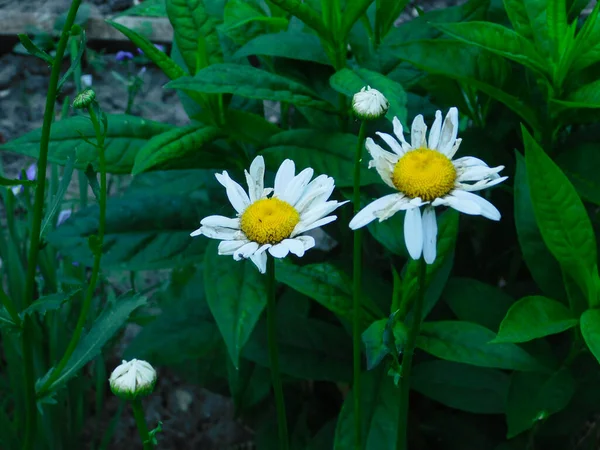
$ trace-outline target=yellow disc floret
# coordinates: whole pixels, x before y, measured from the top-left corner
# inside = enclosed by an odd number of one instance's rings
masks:
[[[240,227],[249,240],[262,244],[276,244],[289,237],[300,220],[300,216],[295,208],[285,201],[275,198],[266,198],[256,201],[246,208],[242,214],[240,220]]]
[[[414,198],[419,197],[424,201],[431,201],[436,198],[445,196],[454,188],[454,184],[457,176],[455,167],[447,157],[438,151],[426,148],[418,148],[418,149],[410,151],[400,158],[396,164],[392,176],[392,182],[397,189],[409,197]]]

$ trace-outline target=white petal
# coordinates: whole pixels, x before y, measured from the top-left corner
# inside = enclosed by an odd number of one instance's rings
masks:
[[[411,146],[415,149],[426,146],[426,135],[427,127],[425,123],[422,115],[417,115],[413,121],[411,131]]]
[[[314,222],[299,222],[296,226],[291,235],[291,237],[295,237],[299,234],[309,230],[323,226],[336,220],[338,216],[332,215],[334,216],[328,216],[318,220]]]
[[[190,234],[191,237],[194,237],[202,234],[202,227],[200,227],[200,228],[196,230],[191,233]]]
[[[233,253],[233,257],[236,261],[247,258],[255,253],[258,248],[259,248],[259,244],[255,242],[248,242],[248,243],[239,248],[238,250]]]
[[[382,180],[389,186],[395,189],[392,180],[392,175],[395,165],[399,159],[399,156],[385,150],[374,142],[370,137],[366,141],[366,147],[373,159],[369,164],[369,168],[375,167]]]
[[[297,238],[295,239],[285,239],[281,242],[286,244],[290,252],[291,253],[299,257],[303,256],[305,252],[305,247],[303,242]]]
[[[259,270],[259,272],[263,274],[266,272],[267,254],[263,252],[264,253],[258,254],[254,253],[256,254],[250,256],[250,260],[256,265]]]
[[[460,182],[467,181],[479,181],[488,178],[497,178],[495,175],[504,169],[504,166],[500,166],[493,168],[484,167],[480,166],[474,166],[476,167],[471,167],[460,170],[459,174],[456,181]]]
[[[390,147],[394,153],[395,153],[400,156],[404,155],[406,153],[405,152],[401,145],[392,136],[386,133],[378,132],[375,133],[380,136]]]
[[[315,171],[311,168],[307,168],[302,171],[295,177],[292,180],[287,186],[283,194],[276,194],[280,198],[288,203],[293,206],[298,202]]]
[[[262,197],[264,186],[264,180],[265,166],[263,157],[260,155],[255,158],[251,164],[249,172],[245,171],[246,178],[248,185],[250,201],[253,202]]]
[[[461,138],[457,138],[453,146],[449,152],[445,155],[450,159],[452,159],[458,150],[462,141],[462,139]]]
[[[397,193],[389,194],[374,201],[369,204],[356,214],[349,224],[349,227],[354,230],[364,227],[374,220],[378,218],[377,214],[381,213],[381,212],[393,207],[399,202],[403,202],[405,198],[403,194]]]
[[[458,132],[458,111],[456,107],[452,107],[447,114],[442,127],[441,134],[438,146],[438,151],[447,156],[449,155],[455,144]]]
[[[439,143],[441,131],[442,122],[442,118],[441,111],[437,110],[435,116],[435,120],[432,126],[429,134],[429,138],[428,147],[431,149],[437,149]]]
[[[241,214],[250,203],[249,197],[240,185],[236,182],[230,178],[226,171],[221,174],[215,174],[217,179],[226,189],[227,196],[232,205],[237,212]]]
[[[315,247],[315,240],[313,236],[307,235],[303,235],[293,238],[297,241],[298,241],[302,242],[305,251]]]
[[[201,225],[212,227],[221,227],[235,229],[239,229],[240,225],[239,222],[239,218],[229,218],[224,216],[214,215],[212,216],[208,216],[201,220]]]
[[[212,227],[203,225],[200,229],[200,233],[207,237],[215,239],[226,240],[233,240],[244,239],[244,235],[241,231],[233,229],[221,227]]]
[[[450,195],[443,198],[439,198],[434,200],[432,204],[434,206],[446,205],[458,211],[468,215],[478,215],[481,213],[481,209],[478,204],[472,201],[468,200],[462,200],[452,195],[459,190],[453,190]]]
[[[482,180],[474,184],[470,184],[456,183],[456,188],[465,191],[469,192],[473,192],[477,191],[494,186],[509,178],[505,176],[503,177],[499,177],[492,180]]]
[[[276,195],[281,195],[284,193],[287,186],[291,181],[294,177],[295,173],[295,163],[291,160],[287,159],[283,161],[276,174],[274,182],[274,190]]]
[[[381,222],[391,217],[398,211],[412,209],[421,205],[416,205],[412,204],[408,197],[404,197],[395,203],[384,209],[374,213],[378,220]]]
[[[268,251],[273,257],[280,258],[284,258],[288,254],[290,250],[285,240],[281,242],[270,247]]]
[[[452,195],[456,197],[461,201],[470,201],[476,203],[480,209],[480,214],[488,219],[496,221],[500,220],[501,215],[497,208],[491,203],[485,199],[477,195],[468,192],[457,190],[452,191]]]
[[[407,211],[404,223],[404,236],[407,249],[411,257],[416,260],[420,258],[423,248],[423,232],[421,214],[419,208],[414,208]]]
[[[260,254],[264,252],[271,247],[272,247],[272,244],[265,244],[256,250],[255,254]]]
[[[483,167],[489,167],[484,161],[478,158],[468,156],[466,157],[462,157],[452,161],[453,164],[457,170],[463,168],[480,166]]]
[[[315,221],[327,215],[332,212],[339,207],[348,202],[349,201],[340,202],[332,200],[332,201],[325,202],[306,210],[301,216],[301,221],[306,222],[310,222]]]
[[[406,142],[403,132],[403,127],[401,123],[397,117],[394,117],[393,122],[393,130],[395,135],[400,142],[404,151],[406,152],[410,150],[411,146]]]
[[[246,240],[231,240],[229,241],[220,241],[218,248],[218,255],[231,255],[237,250],[241,247],[250,242]]]
[[[295,207],[301,216],[306,210],[307,210],[320,203],[326,201],[334,190],[334,179],[324,175],[320,175],[310,182],[305,189],[303,194],[296,204]]]
[[[437,227],[436,215],[433,207],[429,206],[424,208],[422,217],[423,233],[423,256],[427,264],[431,264],[435,261],[436,257]]]

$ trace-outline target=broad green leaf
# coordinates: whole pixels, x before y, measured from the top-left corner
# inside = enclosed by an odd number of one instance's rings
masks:
[[[587,17],[584,25],[577,35],[572,53],[575,55],[571,69],[573,73],[581,70],[594,64],[600,60],[600,21],[597,19],[600,11],[600,3],[596,3],[591,14]]]
[[[499,344],[489,343],[496,337],[494,332],[480,325],[474,323],[457,321],[441,321],[437,322],[426,322],[422,324],[421,333],[417,340],[417,347],[441,359],[483,367],[525,371],[543,371],[544,369],[533,357],[515,344]]]
[[[586,142],[574,141],[573,145],[569,145],[569,150],[558,155],[555,161],[560,168],[567,176],[581,197],[600,206],[600,181],[597,176],[597,168],[600,163],[600,154],[596,142]]]
[[[317,36],[299,31],[284,31],[284,32],[260,35],[249,41],[235,53],[234,57],[239,58],[246,57],[252,55],[260,55],[289,58],[297,60],[309,61],[329,65],[329,61]]]
[[[201,70],[193,77],[183,77],[168,83],[165,87],[175,89],[180,89],[191,92],[212,93],[228,93],[255,99],[287,102],[299,106],[307,106],[332,112],[333,106],[318,98],[317,94],[307,87],[294,80],[253,67],[234,64],[225,63],[223,64],[216,64]]]
[[[369,7],[373,2],[373,0],[355,0],[353,1],[347,1],[346,6],[343,12],[342,16],[341,33],[342,39],[346,37],[354,25],[366,12]]]
[[[326,174],[334,178],[338,187],[348,187],[353,186],[354,154],[357,144],[357,136],[350,134],[318,131],[305,129],[284,131],[275,135],[264,144],[266,148],[260,152],[264,157],[268,167],[277,167],[286,159],[292,159],[295,163],[297,171],[310,167],[314,169],[315,175]],[[363,158],[363,166],[361,170],[361,185],[365,185],[379,182],[380,178],[374,171],[367,168],[367,158]]]
[[[341,318],[351,321],[353,316],[352,309],[352,283],[350,278],[337,267],[330,263],[320,263],[297,266],[284,260],[278,260],[276,266],[276,276],[277,280],[318,302]],[[382,315],[374,314],[372,304],[363,298],[363,319],[365,327]]]
[[[386,116],[390,121],[396,116],[403,124],[407,124],[406,94],[401,85],[385,76],[373,71],[361,68],[353,70],[345,68],[331,76],[330,83],[333,89],[351,98],[365,86],[369,86],[380,91],[386,98],[389,102],[390,106]]]
[[[579,285],[582,290],[588,294],[588,301],[593,301],[595,293],[592,283],[592,275],[597,273],[597,262],[596,241],[589,217],[584,206],[571,183],[558,167],[544,152],[529,134],[526,129],[522,127],[526,153],[525,157],[532,201],[536,219],[545,243],[562,267]]]
[[[153,169],[193,154],[197,155],[198,160],[207,163],[206,168],[217,168],[228,155],[223,155],[202,147],[216,139],[224,136],[223,132],[218,128],[210,126],[203,126],[191,125],[184,127],[180,127],[170,130],[151,139],[139,151],[136,157],[132,173],[134,175]]]
[[[577,325],[578,321],[569,310],[568,308],[561,303],[546,297],[538,296],[529,296],[521,299],[511,306],[500,326],[497,337],[493,341],[498,343],[507,342],[517,343],[524,342],[554,334],[559,333]]]
[[[362,340],[364,344],[367,361],[367,369],[371,370],[377,366],[390,352],[390,347],[385,341],[384,335],[389,319],[381,319],[372,323],[362,334]],[[403,323],[396,320],[394,324],[393,332],[394,336],[394,343],[397,347],[398,343],[402,344],[406,339],[407,330]],[[403,348],[403,344],[398,347]]]
[[[175,269],[172,273],[168,285],[152,298],[160,307],[158,314],[152,321],[144,326],[140,332],[127,347],[124,355],[126,359],[136,358],[146,360],[154,364],[172,367],[190,379],[203,384],[209,384],[218,380],[220,384],[226,375],[226,356],[223,340],[207,304],[204,292],[204,272],[201,267],[193,268]]]
[[[231,363],[227,364],[227,378],[232,399],[235,405],[236,410],[241,411],[247,410],[263,400],[269,395],[271,387],[271,374],[269,369],[245,360],[241,360],[238,368],[234,367]]]
[[[40,297],[20,313],[22,319],[25,315],[38,314],[42,317],[49,311],[54,311],[60,309],[64,303],[69,301],[82,290],[79,289],[68,293],[58,293]]]
[[[222,62],[222,54],[216,27],[218,23],[217,19],[209,15],[206,9],[205,0],[166,0],[166,10],[174,31],[174,38],[190,73],[195,74],[201,69],[210,65]]]
[[[125,324],[133,311],[146,303],[147,299],[143,296],[139,294],[127,293],[111,302],[105,306],[100,314],[96,319],[87,333],[81,338],[67,364],[59,376],[46,390],[40,391],[45,382],[53,372],[53,368],[48,371],[36,384],[36,389],[40,397],[57,389],[77,374],[81,368],[99,354],[104,346]]]
[[[443,292],[442,296],[452,311],[459,320],[476,323],[481,325],[491,330],[497,330],[506,313],[514,301],[509,295],[500,289],[477,280],[469,278],[464,278],[454,277],[449,279]]]
[[[565,294],[560,266],[543,241],[534,213],[524,156],[516,151],[516,170],[514,184],[514,213],[518,240],[525,263],[538,287],[547,295],[559,298],[564,298]]]
[[[580,318],[580,326],[583,337],[590,351],[598,361],[600,364],[600,310],[596,309],[590,309],[585,311]]]
[[[267,16],[258,2],[250,2],[246,0],[229,0],[225,5],[223,16],[224,23],[218,28],[229,37],[238,45],[242,45],[256,37],[264,34],[283,30],[287,29],[289,22],[286,17],[275,17]]]
[[[533,45],[526,39],[515,32],[501,25],[488,22],[483,22],[474,21],[470,22],[449,24],[441,24],[435,25],[440,29],[449,35],[469,44],[477,46],[496,54],[508,58],[542,74],[546,73],[548,69],[546,61],[541,57]]]
[[[484,67],[496,67],[500,68],[499,72],[504,72],[505,60],[491,53],[460,41],[440,40],[425,40],[404,43],[393,47],[395,56],[414,65],[430,74],[442,75],[468,84],[504,104],[522,118],[535,129],[541,129],[536,111],[517,95],[508,93],[509,87],[503,89],[498,87],[498,79],[494,71],[480,71]],[[443,60],[444,64],[439,63]]]
[[[399,392],[393,382],[393,378],[387,375],[385,369],[381,369],[364,373],[362,377],[361,390],[361,397],[363,450],[379,450],[396,448],[397,430],[397,425],[400,406],[398,399]],[[338,418],[335,436],[334,450],[355,450],[354,439],[354,419],[353,392],[349,392],[345,400]]]
[[[332,324],[331,322],[309,317],[310,301],[305,297],[299,295],[293,291],[289,291],[279,298],[277,309],[277,339],[279,350],[279,359],[281,372],[296,378],[340,382],[350,382],[352,375],[352,347],[346,331],[340,326]],[[243,357],[252,361],[264,367],[270,367],[266,322],[264,314],[243,351]]]
[[[600,79],[591,83],[583,85],[573,92],[568,95],[565,100],[556,102],[562,105],[573,108],[600,108]]]
[[[107,171],[114,174],[130,174],[137,152],[153,137],[174,128],[170,125],[126,115],[108,115],[108,132],[105,143],[105,147]],[[53,123],[51,128],[48,158],[50,162],[62,165],[66,164],[70,156],[75,152],[76,157],[75,168],[85,170],[89,164],[97,165],[97,149],[82,139],[95,140],[95,133],[88,117],[76,116]],[[37,129],[5,144],[0,147],[0,151],[10,151],[32,157],[38,157],[41,137],[41,129]]]
[[[144,0],[144,1],[120,13],[115,17],[128,16],[156,17],[167,17],[166,6],[164,0]]]
[[[547,29],[549,38],[553,44],[554,53],[557,60],[561,57],[563,51],[568,29],[566,0],[556,0],[548,2],[547,11]]]
[[[171,79],[176,79],[189,74],[183,69],[166,54],[154,46],[152,42],[144,36],[116,22],[111,21],[107,21],[107,23],[119,31],[128,38],[136,47],[140,48],[149,59],[154,63]],[[142,6],[149,2],[147,0],[142,4],[137,6]],[[164,5],[164,0],[160,2]]]
[[[506,12],[513,27],[516,32],[528,40],[533,42],[533,32],[531,24],[525,4],[525,0],[503,0],[503,2]]]
[[[477,414],[500,414],[505,412],[505,404],[510,382],[509,376],[500,371],[441,360],[423,362],[415,366],[411,375],[411,388],[422,394],[447,406],[456,409]]]
[[[274,124],[268,121],[262,116],[241,110],[229,108],[226,113],[226,123],[224,130],[230,135],[241,141],[250,143],[254,145],[261,146],[274,135],[279,133],[282,130]]]
[[[207,241],[204,237],[192,238],[188,234],[199,226],[199,220],[215,212],[208,209],[206,201],[206,193],[198,190],[202,184],[207,184],[201,180],[204,175],[213,177],[200,170],[190,171],[172,171],[171,177],[180,177],[185,181],[179,191],[173,192],[156,185],[115,198],[109,198],[107,205],[106,231],[103,248],[102,267],[110,267],[128,270],[147,270],[173,267],[188,262],[196,262],[203,256]],[[88,246],[88,237],[97,233],[98,227],[98,205],[93,205],[74,214],[64,223],[48,235],[48,241],[63,254],[82,264],[92,266],[92,256]],[[199,200],[204,195],[204,201]]]
[[[333,42],[331,30],[328,29],[319,14],[306,3],[299,0],[272,0],[270,2],[297,17],[305,24],[315,30],[321,38]]]
[[[506,406],[506,418],[508,427],[507,438],[510,439],[531,428],[537,423],[562,410],[568,405],[575,391],[575,385],[572,375],[567,367],[551,374],[515,372],[512,376]]]
[[[218,255],[216,242],[209,243],[204,261],[204,280],[206,292],[207,302],[222,335],[234,366],[238,367],[240,354],[261,315],[266,303],[266,280],[250,261],[235,261],[229,256]]]

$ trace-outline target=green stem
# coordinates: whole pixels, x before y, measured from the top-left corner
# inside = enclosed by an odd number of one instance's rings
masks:
[[[279,368],[276,323],[275,281],[275,265],[274,258],[270,256],[267,259],[267,320],[268,336],[269,356],[270,360],[272,381],[276,403],[278,421],[279,441],[280,441],[279,450],[288,450],[289,446],[286,413],[280,372]]]
[[[100,176],[99,221],[97,239],[98,247],[93,249],[94,255],[94,259],[92,273],[75,329],[67,348],[60,361],[55,367],[48,379],[40,390],[39,395],[43,394],[56,381],[67,364],[77,345],[82,334],[85,323],[87,319],[95,289],[99,276],[102,253],[102,246],[105,232],[106,212],[107,183],[105,153],[104,148],[104,140],[105,136],[100,127],[100,126],[92,104],[88,109],[96,136],[99,161]]]
[[[412,365],[412,361],[417,339],[420,329],[422,319],[424,299],[425,294],[426,266],[425,261],[422,256],[419,262],[419,271],[418,275],[419,289],[418,295],[414,307],[413,322],[408,334],[402,363],[400,378],[400,406],[398,427],[397,434],[397,450],[407,450],[408,446],[407,439],[408,419],[410,384],[410,377]]]
[[[150,439],[149,433],[145,418],[143,407],[139,398],[131,401],[131,405],[133,410],[135,420],[138,430],[143,446],[144,450],[152,450],[154,446],[153,445]]]
[[[35,279],[40,241],[40,236],[44,205],[46,173],[51,126],[54,118],[54,111],[62,62],[70,34],[70,30],[74,22],[81,0],[72,0],[57,47],[52,67],[46,99],[40,143],[40,150],[38,162],[37,182],[28,256],[27,261],[28,263],[25,282],[24,309],[33,302],[35,286]],[[35,390],[35,378],[33,361],[32,326],[31,319],[26,318],[23,328],[22,340],[23,365],[25,381],[26,413],[25,438],[24,439],[23,450],[31,450],[36,435],[37,409]]]
[[[353,374],[354,426],[354,446],[356,450],[360,450],[362,446],[361,428],[362,424],[361,403],[361,326],[362,322],[361,309],[362,250],[362,229],[356,229],[354,233],[353,266]],[[363,120],[360,127],[357,146],[355,153],[353,197],[353,204],[354,214],[358,213],[361,207],[360,190],[360,175],[362,154],[366,139],[367,125],[367,121]]]

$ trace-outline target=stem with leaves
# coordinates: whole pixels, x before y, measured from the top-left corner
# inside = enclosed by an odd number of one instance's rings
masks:
[[[82,0],[72,0],[57,47],[52,66],[46,100],[40,143],[40,150],[38,162],[37,180],[31,225],[30,242],[27,263],[28,261],[25,283],[24,308],[28,307],[33,301],[36,282],[35,278],[40,244],[40,235],[43,216],[47,165],[51,127],[53,120],[62,60],[67,46],[71,28]],[[31,318],[26,316],[23,322],[22,343],[23,362],[26,403],[25,434],[23,450],[30,450],[33,446],[34,440],[37,433],[37,408],[35,390],[35,376],[33,362],[33,324]]]
[[[279,437],[280,444],[278,448],[281,450],[289,450],[289,444],[286,413],[279,365],[276,326],[275,271],[275,262],[273,257],[267,257],[267,320],[268,342],[272,381],[276,403]]]
[[[92,272],[75,329],[67,348],[63,356],[37,394],[42,396],[60,376],[78,344],[83,331],[84,326],[87,319],[95,289],[99,276],[102,253],[102,247],[105,231],[106,214],[107,180],[105,154],[104,143],[107,129],[101,129],[100,123],[94,109],[95,103],[93,103],[87,108],[95,132],[96,140],[96,146],[98,153],[100,177],[99,216],[98,234],[95,236],[91,236],[89,241],[94,257]]]
[[[422,319],[424,300],[426,288],[426,263],[422,256],[418,262],[419,266],[418,279],[419,288],[418,295],[413,310],[413,321],[408,333],[400,374],[400,406],[398,427],[397,434],[397,450],[408,450],[408,445],[407,438],[409,405],[410,383],[410,378],[412,366],[412,362],[417,338],[419,334]]]

